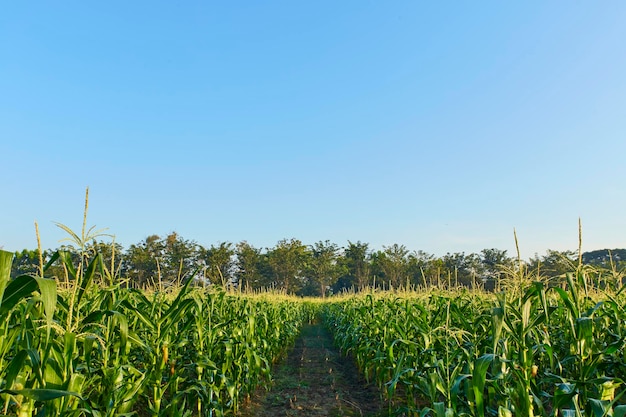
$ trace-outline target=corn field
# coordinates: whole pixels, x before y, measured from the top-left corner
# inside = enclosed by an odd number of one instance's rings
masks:
[[[551,416],[622,417],[626,415],[624,377],[626,370],[626,299],[620,279],[606,280],[580,266],[560,282],[552,283],[515,273],[498,294],[462,289],[447,291],[435,289],[400,292],[367,292],[312,302],[274,294],[246,295],[192,286],[192,280],[170,289],[141,290],[126,288],[103,262],[100,255],[81,251],[74,253],[59,251],[45,264],[41,261],[39,273],[9,279],[13,253],[0,251],[0,402],[2,416],[213,416],[234,415],[248,395],[259,386],[271,386],[271,368],[296,338],[303,323],[319,316],[333,333],[338,348],[354,358],[367,381],[378,385],[392,415],[445,417],[460,416]],[[47,271],[53,263],[62,264],[66,277],[47,277]]]
[[[379,386],[392,408],[403,410],[404,415],[445,417],[458,416],[525,416],[609,416],[620,417],[626,415],[623,379],[626,372],[625,339],[626,324],[625,297],[620,293],[591,293],[583,270],[568,275],[565,287],[547,287],[541,282],[533,282],[523,291],[495,295],[468,291],[395,294],[370,294],[328,304],[324,307],[326,320],[334,333],[336,342],[344,352],[353,356],[367,379]]]
[[[242,398],[259,385],[268,382],[272,363],[296,337],[307,312],[304,304],[278,298],[233,296],[221,291],[207,291],[187,285],[172,292],[148,292],[122,288],[119,284],[93,285],[94,277],[107,275],[98,256],[75,264],[69,254],[59,253],[51,261],[61,261],[68,273],[69,288],[57,290],[57,280],[44,278],[45,266],[40,277],[25,275],[9,281],[12,253],[0,251],[0,354],[2,414],[22,416],[118,416],[122,415],[179,416],[194,415],[219,416],[236,411]]]

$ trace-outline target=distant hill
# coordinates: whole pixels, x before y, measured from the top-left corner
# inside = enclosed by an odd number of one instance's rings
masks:
[[[626,249],[603,249],[586,252],[584,252],[582,256],[582,260],[584,264],[588,264],[607,267],[610,266],[610,259],[612,258],[613,263],[618,266],[626,263]]]

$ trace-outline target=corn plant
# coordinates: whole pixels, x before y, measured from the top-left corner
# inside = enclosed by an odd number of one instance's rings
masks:
[[[236,413],[241,401],[259,385],[271,383],[271,366],[294,340],[310,309],[298,300],[267,295],[251,296],[195,287],[192,279],[179,286],[142,291],[125,288],[114,264],[104,266],[96,245],[87,245],[101,233],[86,226],[88,202],[86,198],[82,230],[75,234],[69,227],[59,224],[68,234],[71,244],[56,252],[45,264],[41,258],[38,275],[22,275],[10,281],[12,254],[0,250],[0,397],[4,415],[32,416],[107,416],[130,415],[173,416],[220,416]],[[61,266],[62,276],[49,277],[52,266]]]
[[[55,401],[71,401],[74,395],[72,385],[58,386],[50,382],[48,360],[54,347],[53,322],[57,304],[56,281],[33,275],[22,275],[10,280],[10,272],[13,254],[5,251],[0,251],[0,321],[3,326],[0,337],[0,365],[1,369],[0,394],[4,404],[3,408],[4,414],[12,412],[19,416],[28,416],[40,410],[47,415],[53,415],[54,407],[50,405]],[[40,267],[40,274],[44,274],[50,264]]]
[[[625,361],[625,340],[623,330],[626,324],[623,294],[593,293],[587,284],[593,280],[568,273],[568,287],[547,288],[543,282],[525,283],[523,291],[493,295],[465,291],[393,294],[368,294],[330,302],[323,308],[326,321],[342,351],[353,356],[367,379],[378,384],[391,407],[401,407],[411,415],[462,416],[544,416],[581,415],[594,417],[625,415],[623,380]]]

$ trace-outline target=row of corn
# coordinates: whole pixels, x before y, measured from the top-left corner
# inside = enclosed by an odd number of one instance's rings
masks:
[[[566,416],[621,417],[626,415],[625,377],[626,373],[626,298],[623,294],[592,292],[587,287],[582,273],[567,274],[567,285],[548,289],[538,281],[521,291],[498,295],[463,291],[450,293],[368,294],[328,304],[324,309],[326,322],[334,333],[336,342],[343,351],[353,356],[367,379],[380,387],[391,408],[403,411],[403,415],[447,417],[456,416]]]
[[[58,252],[48,264],[59,261],[67,272],[65,290],[58,290],[58,280],[45,278],[45,265],[39,276],[26,275],[10,280],[11,253],[0,250],[0,415],[35,416],[117,416],[124,415],[157,416],[219,416],[236,412],[243,398],[256,387],[268,382],[271,364],[294,339],[306,314],[303,304],[280,298],[235,296],[220,292],[210,292],[187,285],[170,292],[143,292],[114,285],[94,285],[94,278],[106,274],[99,256],[86,258]]]

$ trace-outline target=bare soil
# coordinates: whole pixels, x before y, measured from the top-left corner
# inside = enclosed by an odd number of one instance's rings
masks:
[[[322,324],[310,324],[304,326],[294,347],[283,362],[277,365],[273,371],[273,381],[269,391],[261,389],[253,394],[247,404],[243,406],[238,415],[246,417],[308,416],[313,417],[323,416],[380,417],[387,416],[387,406],[381,399],[380,393],[376,387],[367,383],[360,375],[356,366],[352,359],[341,355],[333,343],[332,336]]]

